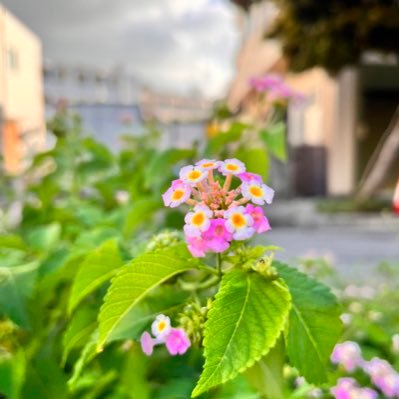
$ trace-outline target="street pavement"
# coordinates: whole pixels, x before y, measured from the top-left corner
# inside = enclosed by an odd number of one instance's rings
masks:
[[[386,231],[346,226],[337,226],[331,227],[325,226],[311,227],[276,227],[262,237],[260,242],[279,246],[284,248],[284,252],[276,253],[276,259],[288,262],[293,265],[298,265],[301,258],[327,257],[343,279],[349,282],[361,282],[366,283],[377,267],[383,260],[395,265],[399,269],[399,231]]]

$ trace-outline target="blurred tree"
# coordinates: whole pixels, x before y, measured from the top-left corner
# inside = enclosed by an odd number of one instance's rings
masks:
[[[331,72],[338,72],[343,66],[357,64],[365,50],[374,50],[399,54],[399,4],[397,0],[331,0],[326,2],[315,0],[273,0],[281,11],[267,37],[277,38],[281,41],[283,53],[288,60],[290,69],[294,71],[302,71],[315,66],[321,66]],[[245,10],[249,10],[250,6],[260,0],[232,0],[232,2]]]

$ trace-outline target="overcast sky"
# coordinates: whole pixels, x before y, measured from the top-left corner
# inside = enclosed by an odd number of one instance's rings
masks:
[[[9,9],[42,39],[45,59],[64,62],[74,65],[95,65],[107,67],[122,65],[140,79],[157,88],[182,92],[198,91],[207,96],[221,96],[232,76],[236,51],[240,36],[237,30],[235,10],[227,0],[0,0]]]

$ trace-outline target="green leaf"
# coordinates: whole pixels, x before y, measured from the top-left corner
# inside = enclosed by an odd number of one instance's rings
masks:
[[[123,263],[119,253],[117,242],[116,240],[110,240],[105,242],[99,247],[87,255],[85,259],[82,263],[75,277],[69,301],[68,310],[70,315],[83,298],[84,298],[95,290],[112,277]]]
[[[28,315],[26,305],[26,301],[30,296],[34,287],[37,275],[39,263],[37,262],[31,262],[26,264],[10,267],[0,267],[0,314],[4,314],[6,315],[17,324],[25,328],[29,327]]]
[[[234,270],[223,277],[220,289],[210,310],[204,333],[204,349],[205,363],[203,372],[192,394],[193,398],[215,386],[224,383],[250,367],[270,350],[274,346],[284,327],[287,320],[290,308],[290,295],[288,290],[280,280],[269,281],[256,273],[249,273],[239,270]]]
[[[12,355],[5,352],[0,357],[0,396],[5,395],[6,398],[11,399],[16,399],[20,398],[20,392],[24,378],[25,374],[26,361],[24,352],[22,350],[18,350],[15,354]]]
[[[272,126],[267,129],[260,132],[261,137],[266,144],[270,152],[282,161],[287,161],[286,144],[286,135],[285,133],[286,127],[284,122],[280,122]]]
[[[23,251],[27,251],[27,247],[25,243],[20,236],[14,234],[11,234],[7,235],[0,235],[0,247],[2,250],[6,248],[9,249],[14,249]]]
[[[275,262],[273,264],[288,286],[292,296],[292,307],[289,319],[289,328],[286,334],[286,342],[288,355],[291,362],[306,379],[310,383],[318,384],[327,381],[326,369],[332,349],[341,335],[342,325],[340,318],[340,308],[335,297],[327,287],[306,275],[281,263]]]
[[[225,146],[229,144],[237,141],[241,138],[242,134],[248,127],[249,125],[238,122],[234,122],[227,131],[218,133],[216,136],[208,140],[208,142],[204,152],[206,156],[219,156],[221,151],[224,150]]]
[[[267,355],[245,372],[246,377],[250,383],[262,397],[277,399],[285,399],[286,397],[284,390],[284,377],[283,372],[285,356],[285,351],[283,338],[281,335],[276,345],[271,349]]]
[[[97,349],[96,345],[98,338],[98,330],[95,330],[92,334],[90,338],[85,346],[82,351],[77,361],[75,362],[71,378],[67,381],[68,387],[72,390],[74,390],[85,365],[89,363],[97,354]]]
[[[142,198],[134,202],[130,209],[125,222],[123,229],[123,233],[125,237],[131,236],[137,229],[141,225],[145,222],[150,221],[155,211],[161,208],[161,202],[159,198],[155,199],[151,197]]]
[[[88,339],[96,328],[97,326],[97,319],[96,321],[97,310],[93,307],[86,306],[78,309],[68,326],[63,338],[63,347],[64,347],[62,359],[62,365],[65,365],[65,363],[71,350],[75,348],[84,346],[87,343]]]
[[[180,161],[187,160],[195,156],[195,150],[191,149],[182,149],[172,148],[165,151],[159,153],[154,156],[150,161],[148,167],[145,171],[145,175],[147,187],[158,187],[164,180],[168,175],[168,173],[172,174],[172,167]]]
[[[241,148],[236,152],[236,157],[246,164],[246,168],[248,172],[259,174],[267,180],[269,173],[269,159],[268,154],[266,150],[262,148]]]
[[[176,255],[176,248],[170,248],[162,252],[144,254],[136,258],[128,265],[121,269],[112,281],[104,300],[99,316],[99,338],[98,347],[101,348],[107,341],[113,331],[125,318],[129,313],[154,287],[158,286],[173,276],[177,274],[193,268],[195,264],[187,260]]]
[[[108,338],[108,343],[115,340],[138,339],[143,331],[155,318],[159,314],[171,315],[181,308],[187,299],[189,295],[187,291],[179,291],[174,287],[164,286],[166,287],[159,287],[154,294],[148,297],[130,310],[121,322],[117,325]]]
[[[38,227],[32,230],[28,235],[27,239],[29,244],[36,249],[43,251],[47,251],[51,248],[60,240],[61,232],[61,227],[59,223],[54,223],[47,225]]]

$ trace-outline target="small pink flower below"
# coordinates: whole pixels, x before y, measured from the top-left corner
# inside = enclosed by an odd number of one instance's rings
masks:
[[[176,354],[183,355],[187,351],[191,344],[189,339],[186,333],[183,329],[179,328],[172,328],[170,334],[169,334],[165,344],[167,349],[172,356],[178,355]]]
[[[185,331],[181,328],[172,328],[170,325],[170,318],[162,314],[157,316],[152,324],[151,328],[155,338],[152,337],[149,332],[145,331],[141,336],[140,341],[141,347],[144,353],[148,356],[152,355],[154,346],[164,344],[171,355],[183,355],[191,345],[191,343]]]
[[[140,341],[143,352],[148,356],[152,355],[153,351],[154,344],[154,340],[151,336],[146,330],[141,336]]]

